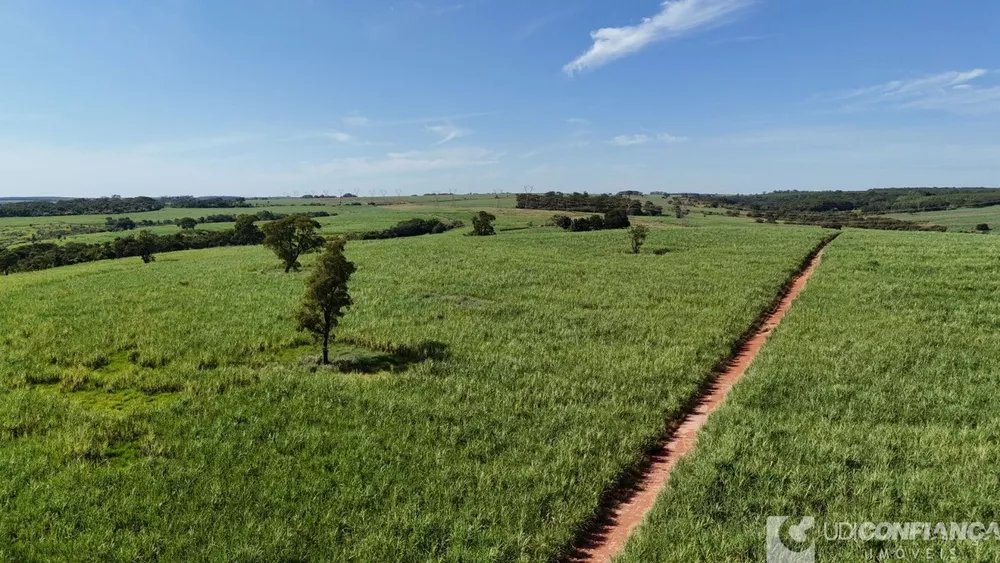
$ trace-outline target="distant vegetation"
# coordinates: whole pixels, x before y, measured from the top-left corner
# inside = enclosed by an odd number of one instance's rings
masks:
[[[568,216],[560,215],[553,216],[551,221],[553,225],[572,232],[592,231],[616,229],[624,229],[629,227],[631,223],[625,210],[621,208],[616,208],[605,213],[603,217],[599,215],[593,215],[589,217],[583,217],[572,219]]]
[[[91,215],[117,215],[158,211],[165,207],[184,208],[244,208],[252,206],[242,197],[195,197],[189,196],[157,198],[146,197],[126,198],[114,196],[102,198],[70,199],[60,200],[34,200],[0,204],[0,217],[33,217]]]
[[[460,221],[444,222],[438,219],[424,219],[416,218],[400,222],[394,226],[381,231],[372,231],[350,235],[347,239],[372,240],[399,238],[442,233],[465,225]]]
[[[159,235],[146,231],[117,238],[113,241],[93,244],[79,243],[58,244],[45,242],[31,243],[0,250],[0,274],[26,272],[94,261],[134,257],[150,257],[157,253],[230,246],[249,246],[263,244],[266,238],[265,231],[272,230],[274,244],[269,246],[284,260],[287,256],[292,262],[284,264],[291,270],[296,268],[298,256],[325,245],[325,239],[314,232],[320,227],[313,217],[331,215],[325,212],[284,215],[263,211],[256,214],[236,216],[234,228],[222,230],[186,230],[168,235]],[[388,229],[363,233],[349,233],[343,237],[347,240],[369,240],[407,237],[441,233],[464,226],[463,222],[420,218],[403,221]],[[131,230],[147,222],[135,223],[126,218],[118,220],[112,219],[118,230]],[[265,224],[263,230],[255,224],[262,217],[274,218],[272,223]],[[302,228],[308,222],[312,232],[307,232]],[[175,224],[173,220],[162,224]],[[289,223],[295,227],[289,231]]]
[[[147,197],[128,198],[110,197],[111,198],[76,199],[57,201],[34,201],[11,203],[0,205],[0,217],[31,217],[54,216],[83,215],[116,215],[161,210],[165,206],[161,201]]]
[[[145,262],[151,262],[154,254],[194,249],[259,244],[259,239],[244,236],[236,229],[216,231],[186,231],[169,235],[156,235],[148,231],[117,238],[111,242],[95,244],[69,243],[62,245],[51,243],[36,243],[0,250],[0,273],[7,275],[13,273],[34,271],[69,265],[95,261],[133,257],[142,257]]]
[[[1000,204],[1000,189],[990,188],[893,188],[864,191],[783,191],[753,195],[715,195],[681,194],[677,199],[691,205],[726,208],[743,211],[760,222],[784,221],[789,223],[818,225],[833,228],[848,227],[887,230],[903,230],[946,231],[947,227],[878,216],[882,214],[942,210],[964,207],[986,207]]]
[[[805,213],[789,212],[783,213],[769,212],[765,213],[757,212],[750,212],[748,216],[757,218],[757,222],[775,222],[779,219],[791,224],[815,225],[827,228],[840,229],[845,227],[867,229],[905,231],[935,231],[942,232],[947,231],[947,227],[938,225],[920,223],[881,216],[869,216],[861,215],[851,212]]]
[[[607,195],[603,194],[591,195],[584,193],[565,194],[554,192],[549,192],[545,194],[518,194],[516,208],[521,209],[532,209],[577,212],[605,213],[618,209],[625,209],[629,215],[662,215],[663,209],[648,201],[644,203],[622,195]]]
[[[180,196],[176,197],[166,197],[159,200],[169,207],[182,208],[243,208],[252,206],[242,197],[230,197],[226,196],[222,197],[217,196],[205,197]]]
[[[864,191],[778,191],[764,194],[748,195],[713,195],[685,194],[678,196],[694,204],[702,206],[736,208],[749,211],[772,212],[781,214],[811,212],[815,213],[855,211],[867,214],[875,214],[942,210],[960,207],[978,207],[1000,205],[1000,188],[887,188]]]

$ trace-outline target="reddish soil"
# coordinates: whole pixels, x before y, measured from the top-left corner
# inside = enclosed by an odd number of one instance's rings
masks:
[[[777,305],[763,320],[733,357],[727,367],[698,398],[697,407],[687,415],[652,455],[649,466],[623,496],[622,500],[600,521],[597,529],[579,542],[571,558],[575,562],[609,562],[621,552],[629,538],[653,506],[658,496],[664,489],[671,473],[680,458],[689,453],[696,445],[697,434],[707,421],[709,415],[721,405],[732,388],[742,377],[768,338],[780,322],[802,290],[820,262],[822,254],[822,247],[792,283]]]

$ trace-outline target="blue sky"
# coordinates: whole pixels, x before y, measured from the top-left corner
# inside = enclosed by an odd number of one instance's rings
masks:
[[[1000,177],[1000,3],[990,0],[675,0],[402,0],[331,1],[315,0],[0,0],[0,195],[318,194],[520,191],[527,184],[539,191],[617,191],[626,189],[732,193],[792,189],[863,189],[886,186],[999,185]]]

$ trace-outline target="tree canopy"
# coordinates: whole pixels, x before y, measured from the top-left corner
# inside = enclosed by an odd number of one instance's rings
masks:
[[[301,255],[308,253],[322,246],[325,242],[324,238],[316,234],[321,225],[310,217],[302,215],[295,215],[265,224],[262,230],[265,236],[264,245],[271,249],[284,264],[286,274],[292,270],[298,270],[301,265],[298,260]]]

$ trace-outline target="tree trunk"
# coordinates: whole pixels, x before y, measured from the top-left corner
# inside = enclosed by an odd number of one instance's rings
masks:
[[[329,365],[329,330],[326,330],[324,334],[323,343],[323,365]]]

